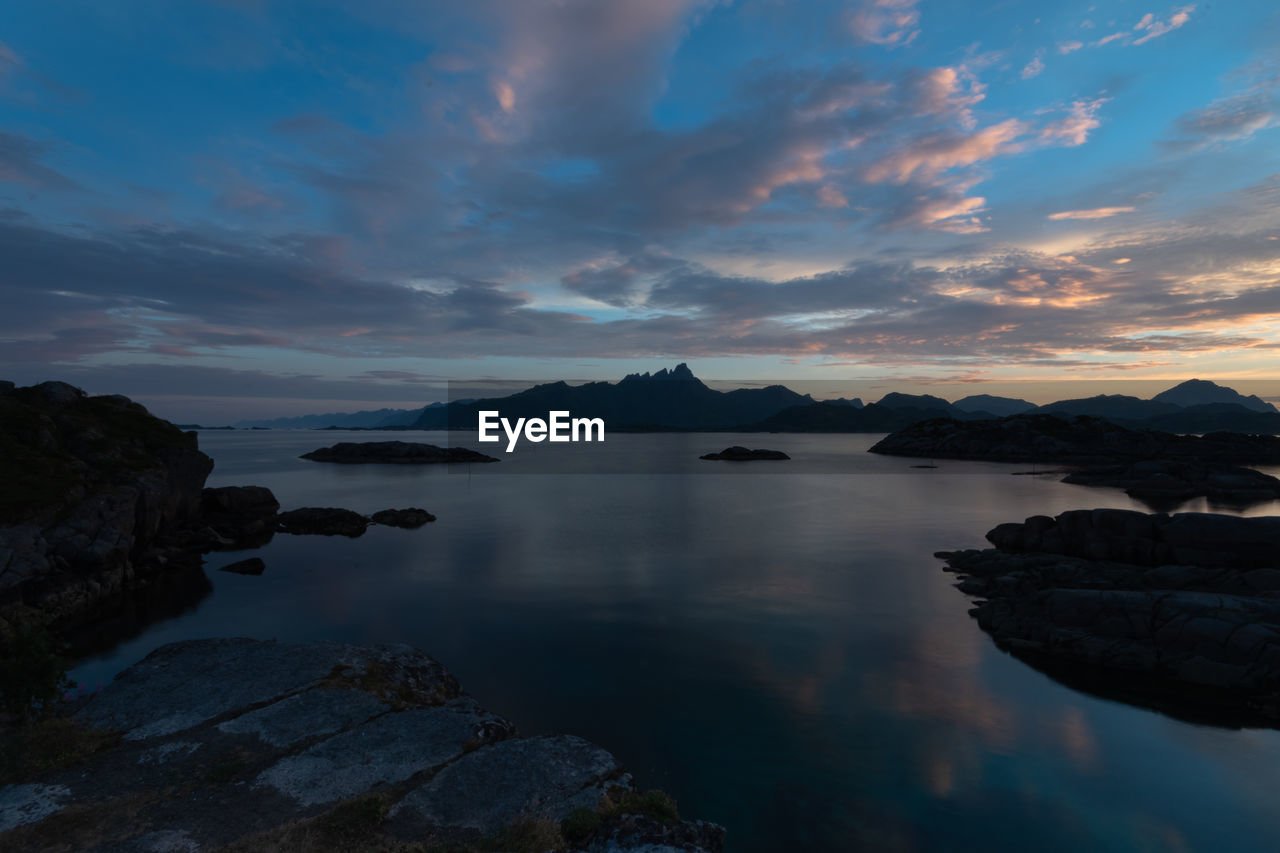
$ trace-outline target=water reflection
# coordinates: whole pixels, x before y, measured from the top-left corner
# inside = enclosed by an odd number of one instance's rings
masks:
[[[218,462],[210,485],[259,484],[272,487],[283,506],[344,506],[365,513],[392,506],[423,506],[439,519],[414,532],[375,527],[359,540],[279,535],[261,550],[268,571],[259,578],[211,572],[214,593],[198,607],[84,661],[72,677],[104,679],[166,641],[214,635],[411,643],[438,656],[483,703],[513,719],[525,734],[566,730],[596,740],[618,755],[643,785],[668,788],[687,813],[726,823],[731,851],[933,850],[1112,849],[1245,849],[1280,845],[1280,816],[1267,793],[1280,783],[1280,738],[1276,732],[1205,729],[1076,691],[998,650],[967,614],[969,602],[932,556],[933,550],[982,546],[984,533],[998,523],[1089,506],[1141,507],[1118,491],[1064,486],[1051,477],[1010,477],[1016,466],[945,462],[935,471],[863,452],[875,436],[800,436],[781,448],[805,462],[786,477],[738,469],[598,476],[529,471],[521,476],[307,463],[296,454],[352,436],[302,433],[205,434],[201,443]],[[705,436],[625,436],[614,451],[702,465]]]

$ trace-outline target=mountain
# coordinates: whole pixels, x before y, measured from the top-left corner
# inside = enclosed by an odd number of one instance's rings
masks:
[[[696,378],[685,363],[671,370],[629,375],[617,383],[597,382],[571,386],[562,381],[540,385],[505,397],[452,403],[447,406],[425,410],[412,426],[422,429],[476,429],[479,411],[498,411],[504,419],[546,417],[549,411],[568,411],[574,417],[603,418],[607,429],[727,429],[755,423],[793,405],[813,405],[813,399],[778,385],[721,392],[710,388]]]
[[[828,405],[847,406],[860,409],[864,407],[863,401],[859,398],[833,398],[820,401],[823,404]]]
[[[253,428],[292,429],[359,428],[378,428],[411,425],[421,414],[424,409],[412,409],[408,410],[384,408],[376,410],[368,410],[351,413],[334,413],[306,415],[271,419],[243,420],[234,425],[240,429]],[[443,403],[433,403],[425,408],[440,407]]]
[[[924,409],[913,406],[890,406],[874,403],[861,408],[824,402],[793,406],[748,427],[744,431],[759,432],[871,433],[892,432],[925,420],[937,418],[968,418],[972,416],[941,409]]]
[[[955,408],[968,413],[977,413],[984,412],[1000,417],[1024,413],[1036,408],[1035,404],[1021,399],[982,394],[968,396],[956,401],[952,404]]]
[[[1190,379],[1154,396],[1151,400],[1183,407],[1189,407],[1210,404],[1234,404],[1252,411],[1270,413],[1280,412],[1275,406],[1254,395],[1246,396],[1232,389],[1207,380]]]
[[[937,411],[953,416],[963,413],[947,400],[931,395],[913,395],[896,392],[891,392],[880,399],[875,405],[889,409],[916,409],[924,411]]]
[[[1181,407],[1173,404],[1123,395],[1099,395],[1090,398],[1074,399],[1055,402],[1036,408],[1034,412],[1070,417],[1082,415],[1120,421],[1138,421],[1178,412]]]

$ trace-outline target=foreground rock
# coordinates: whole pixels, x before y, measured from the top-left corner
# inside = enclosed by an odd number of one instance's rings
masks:
[[[344,442],[303,454],[299,457],[315,461],[348,464],[376,463],[411,464],[490,463],[500,460],[466,448],[458,447],[444,448],[429,444],[398,441],[378,442]]]
[[[446,845],[453,849],[719,851],[724,830],[668,815],[629,815],[627,803],[644,804],[633,792],[632,779],[608,752],[580,738],[565,735],[518,739],[510,722],[482,708],[437,661],[410,648],[270,643],[239,639],[180,642],[158,649],[80,707],[74,719],[85,728],[118,732],[116,742],[79,764],[0,788],[0,849],[130,850],[293,849],[382,849],[399,841]]]
[[[960,589],[981,599],[972,614],[999,645],[1067,682],[1109,696],[1159,708],[1175,715],[1216,723],[1280,725],[1280,517],[1251,518],[1195,513],[1169,515],[1105,509],[1069,511],[1054,518],[1035,516],[1021,523],[1002,524],[987,534],[995,550],[942,552],[949,569],[962,577]]]
[[[750,449],[740,446],[731,446],[719,452],[702,455],[699,459],[710,460],[744,461],[763,460],[789,460],[790,456],[780,451],[765,449]]]
[[[1280,464],[1280,437],[1216,432],[1202,436],[1170,434],[1153,430],[1130,430],[1101,419],[1081,416],[1069,419],[1043,414],[974,421],[939,419],[919,423],[889,435],[872,447],[869,452],[914,457],[1067,464],[1076,468],[1062,482],[1118,488],[1158,509],[1171,509],[1193,497],[1206,497],[1216,502],[1244,506],[1280,498],[1280,479],[1240,466],[1244,464]]]
[[[198,558],[165,538],[172,529],[190,521],[199,511],[202,486],[214,463],[197,449],[196,436],[149,414],[145,408],[120,396],[90,396],[66,383],[49,382],[29,387],[0,386],[0,610],[33,607],[64,623],[86,621],[121,593],[146,585],[153,576],[180,563],[198,565]]]

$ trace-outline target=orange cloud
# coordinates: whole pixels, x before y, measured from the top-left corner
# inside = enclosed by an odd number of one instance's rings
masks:
[[[1047,215],[1049,220],[1094,220],[1108,218],[1121,214],[1134,212],[1136,208],[1131,206],[1113,206],[1088,209],[1061,211]],[[1115,262],[1120,263],[1128,262],[1128,258]]]

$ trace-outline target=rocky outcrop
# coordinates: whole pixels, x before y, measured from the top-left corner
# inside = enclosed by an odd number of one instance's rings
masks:
[[[789,460],[790,456],[780,451],[765,449],[750,449],[740,446],[731,446],[717,453],[711,453],[700,456],[699,458],[705,460],[745,461],[762,460]]]
[[[1020,415],[1001,419],[963,422],[947,419],[927,421],[889,435],[871,448],[870,452],[901,456],[1017,462],[1063,463],[1078,468],[1063,478],[1063,483],[1120,488],[1156,509],[1172,509],[1193,497],[1206,497],[1216,502],[1244,506],[1280,498],[1280,480],[1239,464],[1280,464],[1280,437],[1215,432],[1202,436],[1169,434],[1152,430],[1132,430],[1092,417],[1061,418],[1049,415]]]
[[[330,535],[340,535],[354,538],[363,535],[370,522],[369,518],[350,510],[339,508],[327,508],[305,507],[279,514],[277,518],[278,528],[281,532],[293,534]]]
[[[200,520],[217,535],[212,547],[223,549],[241,549],[260,546],[269,542],[277,528],[276,516],[281,505],[269,489],[258,486],[230,486],[215,488],[206,488],[202,491]]]
[[[1001,524],[987,534],[988,540],[1000,550],[1012,553],[1039,552],[1081,557],[1096,560],[1125,562],[1143,566],[1179,564],[1213,568],[1251,569],[1264,568],[1280,569],[1280,517],[1243,517],[1208,513],[1150,514],[1120,509],[1071,510],[1054,517],[1034,516],[1021,523]]]
[[[415,529],[425,524],[436,520],[435,516],[423,509],[414,507],[402,509],[388,509],[375,512],[371,517],[372,523],[388,526],[392,526],[407,529]]]
[[[344,442],[303,454],[299,457],[315,461],[348,464],[380,463],[385,464],[426,464],[481,463],[498,462],[496,458],[463,447],[452,447],[444,448],[429,444],[398,441],[382,441],[378,442]]]
[[[1203,464],[1280,464],[1280,437],[1219,432],[1201,436],[1172,434],[1153,430],[1131,430],[1098,418],[1083,416],[1068,419],[1046,414],[1025,414],[998,419],[971,421],[935,418],[892,433],[870,448],[870,452],[899,456],[1015,462],[1064,463],[1078,465],[1104,465],[1143,460],[1187,460]]]
[[[632,779],[608,752],[580,738],[565,735],[518,738],[510,722],[480,706],[437,661],[408,647],[357,647],[326,643],[290,644],[224,638],[177,643],[158,649],[80,707],[74,718],[82,727],[118,732],[116,743],[81,763],[0,788],[0,847],[11,849],[143,850],[284,849],[385,849],[404,839],[458,850],[720,851],[723,829],[665,814],[659,819],[627,812],[626,804],[634,800]],[[546,833],[544,845],[493,845],[533,821]]]
[[[987,534],[995,550],[942,552],[949,569],[963,578],[959,588],[981,600],[973,611],[980,625],[1004,648],[1070,682],[1084,683],[1088,689],[1208,722],[1280,725],[1280,517],[1244,517],[1199,513],[1169,515],[1102,509],[1073,511],[998,526]]]
[[[199,510],[202,486],[214,462],[198,450],[196,436],[150,415],[145,408],[120,396],[90,396],[66,383],[48,382],[36,386],[0,389],[0,607],[23,605],[39,609],[64,622],[82,620],[116,595],[148,582],[148,578],[177,562],[190,561],[186,552],[165,540],[169,531],[190,521]]]
[[[1144,460],[1126,464],[1086,468],[1068,474],[1061,482],[1083,485],[1121,488],[1128,494],[1149,504],[1171,508],[1194,497],[1206,497],[1216,503],[1246,505],[1280,499],[1280,479],[1249,468],[1223,464],[1213,465],[1190,460]]]

